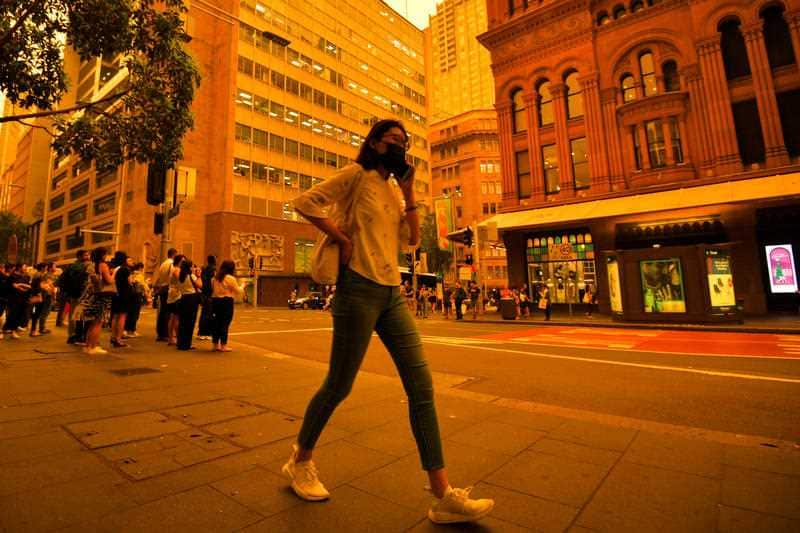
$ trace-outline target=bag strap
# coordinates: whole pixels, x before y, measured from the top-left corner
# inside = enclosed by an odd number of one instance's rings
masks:
[[[343,222],[346,228],[341,228],[347,233],[352,233],[354,222],[354,206],[363,188],[364,178],[364,170],[362,169],[357,171],[350,189],[350,195],[345,209]]]

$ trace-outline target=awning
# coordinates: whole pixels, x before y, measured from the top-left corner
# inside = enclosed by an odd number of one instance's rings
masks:
[[[683,188],[667,191],[632,195],[616,198],[598,200],[498,214],[479,223],[479,227],[496,224],[499,231],[549,225],[562,222],[578,223],[589,220],[618,216],[639,214],[679,209],[800,195],[800,172],[766,177],[724,182],[715,184]]]

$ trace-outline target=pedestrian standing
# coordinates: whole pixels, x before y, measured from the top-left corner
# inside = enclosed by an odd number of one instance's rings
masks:
[[[449,319],[453,304],[452,299],[452,292],[453,292],[449,286],[445,285],[443,292],[443,299],[442,303],[443,309],[443,314],[445,319]]]
[[[9,292],[10,287],[9,278],[9,265],[5,264],[0,264],[0,340],[4,339],[5,330],[3,318],[3,314],[6,313],[5,319],[7,320]]]
[[[177,334],[179,322],[179,317],[178,302],[181,296],[180,279],[181,265],[185,259],[185,255],[178,254],[173,256],[168,285],[168,289],[166,297],[166,305],[169,316],[167,326],[167,333],[168,345],[173,346],[177,344]]]
[[[454,295],[453,295],[455,302],[455,320],[463,320],[463,313],[462,306],[463,302],[467,297],[466,292],[461,285],[460,281],[456,281],[455,286]]]
[[[46,323],[52,308],[56,296],[55,275],[55,267],[53,262],[43,263],[44,267],[40,272],[41,279],[40,284],[42,300],[41,309],[39,315],[37,327],[40,334],[48,334],[52,332],[46,327]]]
[[[208,255],[206,264],[201,271],[202,290],[201,291],[201,309],[197,335],[199,340],[207,340],[211,338],[212,332],[212,291],[213,293],[212,281],[216,273],[216,257],[212,255]]]
[[[244,292],[244,287],[240,285],[234,276],[235,266],[233,260],[224,260],[220,266],[218,271],[212,279],[212,337],[213,351],[229,352],[232,350],[227,346],[228,338],[228,330],[234,314],[234,299],[242,296]]]
[[[90,355],[100,355],[108,352],[99,345],[99,340],[103,321],[110,311],[112,297],[116,290],[116,284],[108,264],[108,253],[106,247],[98,247],[91,251],[91,258],[90,277],[76,307],[76,313],[84,322],[87,330],[85,352]]]
[[[427,515],[434,522],[473,521],[489,513],[494,501],[470,499],[468,490],[450,488],[446,472],[434,401],[433,385],[414,318],[409,311],[399,286],[398,252],[418,243],[420,233],[414,183],[414,168],[406,163],[407,132],[398,121],[382,119],[373,126],[362,145],[355,164],[345,167],[332,177],[299,196],[294,203],[295,209],[339,244],[341,266],[337,284],[337,295],[333,303],[333,339],[328,373],[321,387],[308,406],[294,451],[282,470],[297,495],[305,500],[324,500],[330,495],[320,481],[312,459],[312,452],[322,431],[336,407],[350,392],[374,331],[376,331],[391,355],[407,392],[410,417],[423,468],[427,471],[431,489],[436,499]],[[335,220],[327,218],[326,208],[333,205],[338,213],[350,205],[353,211],[348,214],[355,222],[350,234],[344,233]]]
[[[28,307],[29,291],[31,290],[30,279],[24,271],[22,264],[15,264],[8,279],[8,302],[7,317],[4,327],[4,333],[12,339],[19,339],[18,331],[24,331],[25,318],[28,311]]]
[[[167,251],[167,258],[160,265],[155,273],[155,281],[153,287],[154,299],[157,299],[158,309],[156,324],[156,342],[167,342],[170,340],[169,327],[171,312],[168,302],[168,294],[171,276],[173,272],[174,262],[174,258],[177,253],[177,249],[171,248]]]
[[[31,287],[28,293],[28,312],[30,327],[30,336],[35,337],[42,334],[38,330],[43,315],[45,304],[45,299],[44,295],[45,289],[44,284],[46,267],[46,263],[39,263],[34,266],[34,274],[31,280]]]
[[[178,320],[176,343],[178,350],[192,350],[192,340],[200,302],[200,292],[202,284],[200,268],[186,258],[181,264],[178,277],[180,296],[177,302]]]
[[[481,292],[477,282],[472,282],[469,291],[469,295],[472,311],[472,316],[473,320],[477,319],[478,312]]]
[[[519,302],[520,312],[523,317],[528,318],[530,315],[531,306],[527,288],[527,285],[523,285],[519,291]]]
[[[540,310],[544,311],[546,321],[549,321],[551,317],[551,311],[552,307],[550,295],[550,290],[548,286],[542,283],[540,294],[539,302],[538,306]]]
[[[144,267],[143,263],[139,262],[133,265],[130,280],[131,284],[132,296],[130,300],[126,315],[123,338],[133,338],[141,336],[137,331],[137,326],[142,307],[150,302],[151,299],[149,287],[144,277]]]
[[[63,294],[68,320],[68,333],[67,344],[85,343],[85,333],[84,324],[75,313],[76,308],[89,280],[89,267],[91,260],[89,251],[81,249],[76,252],[76,261],[66,267],[58,279],[59,294]]]
[[[112,347],[127,347],[128,345],[123,339],[125,321],[126,321],[127,312],[131,305],[133,298],[133,292],[130,280],[131,271],[129,265],[132,266],[132,261],[124,251],[116,251],[110,265],[112,269],[112,274],[115,280],[116,292],[112,297],[111,304],[111,337],[110,342]]]

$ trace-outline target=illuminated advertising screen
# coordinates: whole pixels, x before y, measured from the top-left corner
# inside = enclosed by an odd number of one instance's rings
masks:
[[[718,250],[706,250],[706,266],[708,281],[708,287],[711,305],[713,308],[725,308],[734,306],[736,304],[730,258],[726,251]]]
[[[788,244],[765,246],[766,256],[771,292],[774,293],[794,293],[798,289],[792,245]]]
[[[640,261],[640,266],[644,307],[645,313],[686,313],[686,305],[682,274],[681,264],[678,258],[650,260]]]

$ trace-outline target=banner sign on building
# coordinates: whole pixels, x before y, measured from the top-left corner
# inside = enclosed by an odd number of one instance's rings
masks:
[[[792,245],[788,244],[783,245],[769,246],[765,246],[770,285],[772,293],[792,293],[796,292],[798,288],[793,255]]]
[[[736,304],[730,258],[727,252],[719,250],[706,250],[706,266],[708,279],[710,300],[712,308],[722,308],[734,306]]]
[[[434,208],[438,245],[441,250],[445,250],[452,251],[452,243],[446,236],[454,230],[452,211],[452,198],[439,198],[434,201]]]

